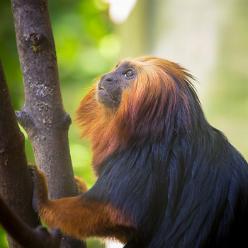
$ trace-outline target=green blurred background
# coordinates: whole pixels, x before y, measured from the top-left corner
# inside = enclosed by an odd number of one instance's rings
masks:
[[[248,0],[229,0],[225,1],[207,0],[77,0],[49,0],[50,13],[56,46],[62,92],[65,109],[74,117],[74,113],[80,100],[94,80],[102,73],[106,72],[123,57],[132,57],[147,54],[151,54],[169,59],[178,62],[191,71],[197,78],[196,86],[205,112],[208,119],[212,124],[223,131],[231,142],[248,158],[248,14]],[[0,0],[0,54],[4,67],[12,99],[15,109],[20,109],[24,101],[22,80],[16,47],[11,9],[9,0]],[[95,178],[90,167],[91,155],[87,141],[79,139],[79,131],[73,122],[69,134],[71,152],[75,174],[83,177],[90,187],[94,182]],[[90,248],[104,247],[104,244],[93,239],[88,242]],[[0,228],[0,248],[7,248],[4,233]],[[29,161],[33,161],[32,149],[27,139],[26,146],[27,154]],[[114,244],[108,244],[108,247],[118,247]]]

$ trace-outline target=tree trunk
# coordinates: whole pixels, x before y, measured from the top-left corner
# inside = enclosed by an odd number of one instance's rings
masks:
[[[25,103],[23,109],[17,113],[18,120],[27,132],[32,144],[34,151],[36,163],[46,174],[48,182],[49,195],[51,199],[75,195],[77,194],[77,189],[74,180],[68,142],[68,129],[71,121],[69,115],[64,112],[59,85],[58,70],[57,65],[55,48],[48,11],[47,0],[12,0],[12,6],[15,24],[18,51],[22,70],[24,78],[25,92]],[[69,241],[65,237],[62,247],[85,247],[81,242]]]
[[[10,100],[6,83],[5,81],[2,67],[0,62],[0,193],[4,200],[21,219],[30,226],[33,227],[37,226],[39,223],[38,219],[32,208],[32,184],[27,165],[24,149],[24,138],[22,133],[20,132]],[[14,241],[10,236],[8,236],[9,246],[11,248],[20,248],[21,246]]]
[[[75,195],[77,192],[74,181],[68,143],[67,133],[70,122],[70,117],[65,113],[63,109],[59,85],[58,73],[54,43],[47,8],[47,2],[44,0],[12,0],[12,6],[14,15],[17,44],[25,85],[25,104],[22,111],[18,112],[17,116],[22,126],[24,127],[28,134],[33,146],[37,165],[44,171],[47,177],[48,181],[49,194],[51,198]]]

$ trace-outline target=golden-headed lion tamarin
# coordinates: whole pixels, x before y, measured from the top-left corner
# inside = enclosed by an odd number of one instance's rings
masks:
[[[82,129],[82,135],[91,141],[93,153],[93,166],[98,178],[95,184],[92,188],[78,196],[52,200],[48,200],[45,179],[39,171],[34,170],[34,205],[41,217],[48,226],[61,229],[64,233],[81,239],[91,236],[116,238],[125,244],[126,248],[217,247],[235,247],[239,244],[247,244],[248,224],[248,170],[247,163],[221,132],[214,128],[206,121],[192,83],[192,76],[176,63],[154,57],[143,57],[135,59],[122,61],[113,71],[102,76],[80,103],[77,113],[77,121]]]

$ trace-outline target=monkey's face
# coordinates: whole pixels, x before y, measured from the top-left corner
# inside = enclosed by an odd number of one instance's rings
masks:
[[[120,64],[116,66],[116,67],[113,71],[102,76],[97,86],[97,100],[106,107],[113,109],[118,107],[121,101],[121,99],[122,93],[124,89],[130,86],[130,85],[136,77],[137,75],[135,68],[128,62],[124,62]]]

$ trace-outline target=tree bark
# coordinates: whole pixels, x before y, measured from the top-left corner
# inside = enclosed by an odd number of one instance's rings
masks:
[[[37,164],[46,174],[48,181],[49,194],[51,198],[75,195],[77,192],[74,181],[69,150],[67,133],[70,122],[70,116],[64,112],[60,93],[58,73],[54,43],[47,7],[47,1],[43,0],[12,0],[12,6],[14,17],[18,51],[24,78],[25,90],[25,103],[22,111],[17,113],[18,119],[27,132],[34,148],[35,157]]]
[[[4,77],[3,70],[0,61],[0,192],[1,196],[16,214],[26,223],[33,228],[39,224],[37,215],[34,212],[32,208],[32,184],[27,165],[24,148],[24,138],[22,133],[20,132],[10,100],[6,83]],[[9,247],[14,248],[20,248],[21,246],[15,242],[12,238],[8,236]]]
[[[53,199],[63,197],[77,195],[77,190],[73,175],[68,142],[68,129],[71,121],[69,115],[64,112],[59,85],[59,80],[54,41],[48,11],[47,0],[12,0],[12,7],[14,18],[18,51],[24,78],[25,92],[25,104],[21,111],[17,112],[17,116],[19,121],[26,131],[30,139],[34,150],[35,158],[37,165],[45,172],[48,182],[49,197]],[[69,241],[65,238],[63,247],[84,247],[84,245],[80,242]]]

